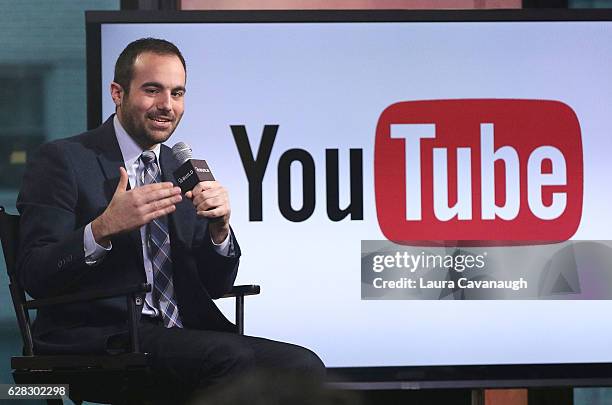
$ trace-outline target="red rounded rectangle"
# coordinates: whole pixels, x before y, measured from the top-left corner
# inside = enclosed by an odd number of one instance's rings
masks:
[[[387,107],[380,116],[376,131],[374,166],[376,207],[379,225],[384,235],[391,241],[456,240],[463,241],[560,241],[569,239],[576,232],[581,218],[583,193],[583,159],[580,127],[576,114],[569,106],[559,101],[507,99],[459,99],[399,102]]]

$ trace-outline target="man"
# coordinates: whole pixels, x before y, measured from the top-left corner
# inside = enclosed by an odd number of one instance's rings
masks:
[[[117,112],[98,128],[73,137],[44,144],[28,164],[17,205],[22,216],[18,274],[28,293],[37,298],[72,292],[150,282],[154,290],[146,295],[139,324],[142,350],[151,353],[160,380],[186,390],[205,386],[255,367],[284,368],[322,374],[324,366],[315,354],[301,347],[264,339],[237,335],[234,327],[212,302],[230,289],[236,277],[240,250],[229,224],[231,212],[227,190],[217,182],[201,182],[183,198],[171,175],[179,165],[164,142],[172,135],[183,115],[187,66],[180,52],[171,42],[148,38],[135,41],[126,47],[117,60],[111,93]],[[93,353],[116,349],[125,341],[127,308],[124,297],[41,309],[34,324],[35,346],[39,353]]]

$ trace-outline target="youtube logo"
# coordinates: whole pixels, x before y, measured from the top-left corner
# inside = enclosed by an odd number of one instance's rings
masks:
[[[376,208],[379,225],[387,239],[398,242],[450,240],[490,242],[501,241],[560,241],[569,239],[577,229],[581,219],[583,191],[583,170],[581,132],[577,116],[569,106],[559,101],[507,99],[458,99],[400,102],[387,107],[380,116],[376,129],[374,171]]]

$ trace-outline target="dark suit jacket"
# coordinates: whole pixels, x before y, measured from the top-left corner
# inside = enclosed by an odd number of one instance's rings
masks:
[[[74,137],[55,141],[42,145],[34,158],[28,162],[17,204],[21,216],[20,241],[17,269],[19,280],[32,297],[39,298],[100,288],[132,285],[146,282],[143,263],[140,233],[138,229],[113,238],[111,250],[99,265],[92,267],[85,263],[83,237],[85,226],[104,211],[113,195],[119,179],[119,167],[125,164],[115,135],[112,115],[102,126]],[[236,276],[240,253],[239,246],[231,233],[235,256],[227,257],[220,255],[214,250],[207,228],[207,220],[198,217],[190,200],[184,198],[169,218],[175,292],[182,321],[186,328],[235,331],[235,326],[224,317],[212,300],[221,296],[231,288]],[[39,309],[33,328],[35,344],[39,352],[103,352],[108,337],[126,331],[127,308],[125,297]],[[172,173],[179,165],[168,147],[161,145],[160,162],[164,181],[174,181]]]

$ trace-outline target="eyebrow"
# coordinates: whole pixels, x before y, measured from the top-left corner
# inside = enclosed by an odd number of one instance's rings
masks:
[[[159,89],[163,89],[164,87],[161,83],[157,82],[146,82],[141,85],[141,88],[150,87],[155,87]],[[183,86],[177,86],[172,89],[172,91],[181,91],[186,92],[186,88]]]

